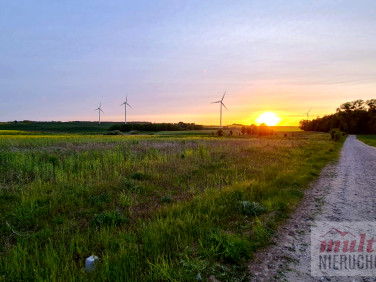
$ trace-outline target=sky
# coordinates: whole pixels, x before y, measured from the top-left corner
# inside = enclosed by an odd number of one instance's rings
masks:
[[[310,118],[333,113],[339,105],[347,101],[376,98],[376,0],[341,1],[337,0],[241,1],[111,1],[83,0],[50,1],[0,0],[0,121],[24,120],[47,121],[97,120],[97,114],[94,110],[102,103],[102,121],[123,121],[124,109],[121,105],[128,94],[128,101],[132,108],[127,111],[127,121],[176,122],[181,121],[215,125],[219,124],[219,104],[210,103],[219,100],[226,90],[224,102],[228,110],[223,110],[223,124],[241,123],[246,124],[256,123],[257,116],[266,111],[275,112],[281,119],[280,125],[297,125],[311,107]]]

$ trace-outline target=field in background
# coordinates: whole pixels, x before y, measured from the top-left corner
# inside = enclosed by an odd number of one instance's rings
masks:
[[[159,280],[193,280],[200,276],[206,278],[213,274],[220,280],[247,280],[246,264],[256,249],[268,244],[270,236],[280,221],[287,217],[299,201],[306,187],[329,161],[336,158],[341,144],[331,141],[328,134],[299,132],[261,138],[240,137],[160,136],[42,135],[23,135],[21,131],[14,135],[0,135],[0,280],[58,280],[62,278],[69,280],[91,279],[99,281],[123,278],[140,281]],[[85,273],[84,268],[85,259],[93,253],[101,258],[95,273]]]
[[[0,129],[4,135],[8,132],[10,134],[16,134],[10,131],[21,132],[25,132],[22,134],[35,134],[32,132],[38,132],[38,134],[62,133],[75,134],[105,134],[110,127],[122,123],[116,122],[102,122],[100,125],[96,122],[16,122],[9,122],[7,123],[0,123]],[[205,130],[177,131],[174,132],[170,131],[153,132],[153,134],[164,135],[210,135],[218,130],[218,127],[211,126],[207,126]],[[297,126],[275,126],[271,128],[276,132],[284,131],[288,132],[301,131]],[[232,129],[236,133],[240,132],[240,128],[237,130]],[[150,132],[139,132],[142,134],[150,134]],[[230,130],[226,130],[227,134]],[[29,132],[31,133],[24,133]]]
[[[372,146],[376,147],[376,135],[357,135],[357,138],[361,141],[371,146]]]
[[[302,130],[297,126],[271,126],[272,129],[276,132],[301,132]]]
[[[113,122],[102,122],[100,125],[96,122],[18,122],[16,123],[12,122],[7,123],[0,123],[0,130],[8,130],[27,131],[50,132],[61,132],[77,134],[102,134],[106,132],[109,127],[119,123]]]
[[[198,130],[178,131],[163,131],[155,132],[155,135],[197,135],[202,136],[216,134],[218,128],[215,128],[211,129]],[[277,135],[282,135],[290,133],[291,134],[293,134],[301,132],[304,132],[297,127],[293,126],[274,126],[270,127],[274,132]],[[240,135],[241,133],[241,129],[240,127],[235,129],[231,129],[232,132],[233,130],[233,136],[231,137],[236,137]],[[230,133],[230,129],[225,129],[224,130],[225,135],[227,135]],[[243,138],[243,136],[240,137]]]

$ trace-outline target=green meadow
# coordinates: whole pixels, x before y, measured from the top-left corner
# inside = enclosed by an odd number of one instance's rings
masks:
[[[111,126],[118,125],[120,124],[116,122],[103,122],[99,124],[96,122],[85,122],[81,121],[63,122],[47,122],[24,121],[13,122],[0,122],[0,130],[3,135],[8,134],[29,134],[33,135],[38,134],[50,134],[54,133],[65,134],[85,134],[89,135],[98,134],[105,134]],[[170,131],[144,132],[139,132],[141,133],[157,135],[190,135],[199,136],[209,135],[213,132],[215,133],[218,129],[218,127],[212,126],[204,126],[205,130]],[[278,132],[286,131],[287,132],[302,131],[296,126],[272,126],[273,131]],[[240,131],[240,127],[239,129],[236,131]],[[231,129],[235,131],[237,130]]]
[[[309,183],[317,177],[324,166],[337,158],[342,142],[332,142],[328,133],[297,132],[263,137],[238,136],[228,137],[200,136],[196,134],[135,136],[76,135],[36,133],[26,135],[20,127],[18,132],[0,131],[0,281],[84,280],[105,281],[183,281],[206,280],[211,275],[222,281],[245,281],[249,278],[246,267],[256,250],[267,245],[275,229],[296,207]],[[85,259],[93,254],[100,258],[93,272],[85,273]]]
[[[358,139],[368,145],[376,147],[376,135],[357,135],[357,139]]]
[[[30,132],[27,134],[34,134],[37,132],[40,134],[62,133],[79,134],[102,134],[107,131],[109,127],[119,123],[111,122],[102,122],[100,125],[96,122],[83,122],[79,121],[67,122],[45,122],[23,121],[13,122],[4,122],[0,123],[0,130],[9,131],[21,131]]]

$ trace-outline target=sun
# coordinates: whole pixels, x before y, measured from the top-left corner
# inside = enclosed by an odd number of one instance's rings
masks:
[[[257,121],[258,124],[264,123],[269,126],[273,126],[277,125],[280,121],[282,119],[275,114],[276,113],[270,112],[265,112],[261,114],[256,121]]]

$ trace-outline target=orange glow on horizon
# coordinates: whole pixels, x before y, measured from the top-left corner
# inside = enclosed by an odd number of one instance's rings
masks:
[[[278,124],[281,120],[281,118],[277,116],[278,115],[272,112],[265,112],[261,114],[256,121],[257,121],[258,125],[264,123],[269,126],[274,126],[278,125]]]

